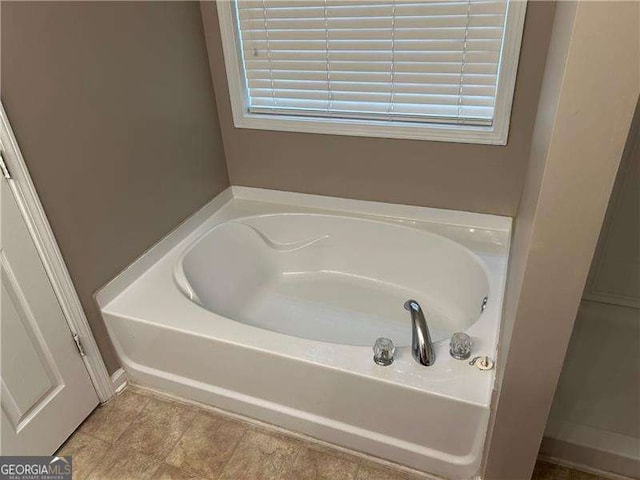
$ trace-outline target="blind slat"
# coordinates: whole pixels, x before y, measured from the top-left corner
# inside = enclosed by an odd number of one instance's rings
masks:
[[[390,2],[383,4],[372,4],[368,2],[352,5],[329,5],[325,7],[324,2],[303,1],[295,7],[280,7],[277,2],[269,2],[273,5],[269,10],[271,18],[303,18],[324,17],[325,10],[329,16],[338,18],[343,17],[353,18],[368,17],[385,17],[391,15],[394,8],[397,17],[409,16],[413,17],[428,16],[441,16],[466,15],[469,8],[468,2],[451,2],[447,3],[429,2],[414,3]],[[473,15],[503,15],[503,1],[475,1],[471,6],[470,10]],[[263,18],[263,8],[261,4],[259,7],[247,8],[239,8],[240,19]]]
[[[264,80],[285,81],[289,80],[296,81],[315,80],[326,81],[326,71],[300,70],[266,70],[255,69],[246,76],[249,83],[255,80]],[[407,83],[422,84],[452,84],[458,86],[460,82],[460,73],[417,73],[395,72],[395,84]],[[332,81],[358,82],[363,84],[369,82],[382,82],[387,83],[391,81],[391,72],[387,71],[380,72],[364,71],[342,71],[332,70]],[[480,85],[493,86],[496,82],[496,76],[489,74],[476,74],[466,73],[464,85]]]
[[[269,97],[273,91],[278,99],[314,99],[323,100],[329,98],[329,93],[325,90],[310,90],[270,88],[256,88],[251,90],[252,96],[256,98],[261,97]],[[452,105],[457,105],[459,96],[458,92],[447,94],[430,93],[426,94],[413,92],[409,93],[401,92],[394,92],[394,102],[401,103],[422,103]],[[390,93],[377,91],[354,91],[338,90],[332,88],[331,97],[334,100],[373,102],[388,103]],[[476,96],[466,93],[465,98],[467,104],[472,105],[493,106],[493,96]]]
[[[500,26],[504,23],[504,16],[480,15],[470,18],[464,15],[454,16],[410,17],[395,18],[399,28],[413,28],[440,27],[444,28],[457,27],[466,28],[468,23],[469,29]],[[350,18],[327,18],[328,29],[357,29],[390,28],[390,17]],[[277,19],[268,18],[269,28],[302,30],[311,28],[320,29],[324,28],[325,24],[324,18]],[[241,30],[261,30],[264,26],[264,19],[245,19],[240,21]]]
[[[476,125],[490,125],[493,120],[496,91],[508,0],[306,0],[236,0],[235,4],[250,111],[256,113],[439,123],[466,123]]]
[[[372,50],[365,49],[348,51],[340,50],[333,50],[329,54],[321,50],[272,50],[267,54],[250,57],[254,63],[257,59],[270,57],[272,62],[284,60],[317,61],[323,61],[330,64],[334,62],[370,62],[385,63],[388,70],[390,62],[441,63],[455,63],[461,65],[466,55],[466,62],[470,64],[475,63],[497,65],[499,55],[497,52],[475,51],[398,51]]]
[[[395,72],[412,73],[449,73],[461,75],[461,62],[397,62],[393,63]],[[390,72],[389,62],[381,61],[376,62],[370,61],[331,61],[331,72],[336,71],[386,72]],[[326,71],[327,62],[319,61],[293,60],[275,60],[271,62],[273,68],[269,70]],[[464,76],[468,73],[483,74],[496,74],[496,65],[492,63],[465,64]],[[247,69],[256,68],[269,69],[269,61],[249,61],[245,62]]]
[[[367,28],[335,29],[331,32],[330,41],[337,40],[362,40],[367,41],[381,39],[390,39],[393,33],[395,39],[421,41],[421,40],[456,39],[464,38],[465,27],[401,28],[397,26],[393,29],[389,28]],[[269,39],[274,41],[281,40],[323,40],[326,36],[324,28],[312,29],[285,29],[269,28]],[[502,41],[502,29],[499,25],[490,27],[477,27],[473,33],[473,39],[492,39]],[[247,41],[257,41],[266,39],[266,30],[262,29],[244,30]]]
[[[499,52],[501,45],[500,39],[475,39],[465,43],[463,39],[441,39],[433,40],[425,39],[417,40],[413,39],[409,40],[394,39],[340,40],[331,39],[327,42],[326,39],[302,40],[275,40],[267,38],[246,42],[244,46],[245,55],[253,56],[266,55],[268,50],[273,51],[321,51],[326,54],[326,48],[328,42],[331,52],[350,51],[377,50],[390,52],[392,48],[397,52],[412,51],[420,52],[431,51],[482,51]]]
[[[321,80],[282,80],[258,79],[248,81],[252,96],[258,90],[269,90],[273,88],[280,90],[320,91],[327,92],[327,80]],[[459,85],[455,84],[425,84],[403,83],[395,81],[394,91],[398,93],[412,93],[427,94],[432,93],[437,94],[458,95],[460,90]],[[332,90],[350,92],[376,92],[389,93],[388,82],[349,82],[332,80]],[[493,97],[493,88],[489,85],[473,85],[465,84],[463,88],[463,95],[484,96]]]

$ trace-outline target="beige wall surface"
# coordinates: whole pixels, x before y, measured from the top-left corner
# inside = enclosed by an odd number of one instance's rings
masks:
[[[501,379],[493,430],[487,445],[488,454],[485,476],[488,480],[525,480],[531,476],[589,268],[640,90],[640,4],[636,2],[559,2],[555,12],[554,26],[533,138],[530,161],[521,203],[516,217],[507,284],[498,368]]]
[[[1,98],[108,369],[112,373],[119,365],[91,295],[156,241],[228,185],[228,181],[198,2],[79,2],[33,3],[4,1],[1,6]]]
[[[640,461],[627,455],[622,444],[612,445],[608,439],[612,432],[640,440],[640,317],[640,103],[638,103],[607,210],[595,255],[592,261],[588,280],[576,318],[571,338],[556,391],[540,451],[542,455],[633,478],[640,472]],[[591,448],[584,445],[595,445],[594,440],[600,440],[600,448]]]
[[[219,114],[231,184],[352,198],[510,215],[514,215],[521,193],[554,9],[553,2],[529,2],[517,81],[508,146],[473,145],[413,140],[404,140],[238,129],[233,124],[217,16],[213,2],[202,2],[202,8],[213,79],[218,100]]]

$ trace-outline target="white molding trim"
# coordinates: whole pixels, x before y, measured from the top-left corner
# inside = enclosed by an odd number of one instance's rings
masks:
[[[494,125],[485,127],[469,125],[449,124],[437,124],[312,117],[261,114],[249,113],[246,83],[241,60],[233,1],[227,0],[214,2],[204,2],[203,8],[217,8],[221,36],[234,124],[238,128],[340,135],[423,140],[480,144],[507,145],[512,106],[527,4],[527,0],[509,0],[499,70],[494,118]]]
[[[586,289],[583,295],[583,299],[586,300],[609,304],[613,305],[633,308],[640,309],[640,297],[631,297],[613,294],[608,292],[602,292],[591,289]]]
[[[124,368],[120,367],[122,368],[117,369],[111,377],[113,388],[115,393],[118,394],[124,390],[128,384],[128,378]]]
[[[588,466],[581,462],[574,462],[558,457],[550,456],[542,454],[538,454],[538,459],[545,462],[583,472],[600,477],[603,479],[614,480],[633,480],[633,477],[630,477],[606,471]]]
[[[568,421],[550,416],[545,431],[538,455],[547,461],[615,480],[626,480],[637,477],[633,475],[640,470],[640,439],[626,435],[583,424]]]
[[[86,355],[82,357],[99,399],[103,403],[112,398],[115,393],[112,382],[98,348],[61,253],[32,181],[3,107],[0,101],[0,140],[5,160],[12,176],[8,183],[34,242],[71,332],[80,336]]]

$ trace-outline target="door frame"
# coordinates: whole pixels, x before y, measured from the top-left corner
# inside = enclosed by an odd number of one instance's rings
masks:
[[[14,196],[37,250],[68,325],[71,335],[78,335],[85,354],[82,359],[101,403],[105,403],[115,395],[115,388],[101,355],[58,245],[39,198],[12,130],[2,102],[0,102],[0,151],[11,177],[7,183]]]

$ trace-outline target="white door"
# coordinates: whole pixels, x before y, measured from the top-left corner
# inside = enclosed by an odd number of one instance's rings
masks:
[[[1,406],[0,455],[51,455],[98,404],[98,398],[34,243],[14,197],[9,181],[0,175],[0,260],[1,282],[0,319],[0,400]]]

